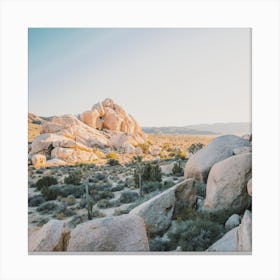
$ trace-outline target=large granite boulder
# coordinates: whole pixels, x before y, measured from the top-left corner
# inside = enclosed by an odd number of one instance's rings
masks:
[[[185,169],[185,178],[193,178],[202,183],[206,183],[207,181],[208,175],[211,168],[214,164],[227,158],[233,156],[235,148],[246,147],[251,147],[251,143],[247,140],[237,136],[231,135],[226,135],[215,138],[209,145],[200,150],[191,157],[186,164]]]
[[[69,238],[70,230],[66,227],[65,222],[57,220],[51,220],[42,227],[42,228],[32,231],[29,237],[28,244],[29,252],[42,252],[61,251],[65,251]]]
[[[148,232],[153,234],[158,233],[164,232],[169,226],[171,222],[172,218],[178,217],[183,214],[186,209],[194,207],[197,199],[196,192],[195,183],[193,179],[188,179],[176,185],[154,197],[138,206],[130,211],[130,214],[137,215],[143,218],[147,226]]]
[[[211,211],[219,211],[217,210],[227,211],[233,213],[240,213],[246,209],[249,205],[251,200],[247,192],[247,181],[251,178],[252,160],[252,154],[250,153],[233,156],[228,158],[215,164],[211,169],[208,179],[206,187],[206,196],[204,204],[204,209]]]
[[[72,230],[67,251],[74,252],[134,252],[149,251],[149,244],[147,236],[145,223],[141,217],[132,215],[120,215],[122,216],[109,217],[96,219],[80,224],[74,229]]]

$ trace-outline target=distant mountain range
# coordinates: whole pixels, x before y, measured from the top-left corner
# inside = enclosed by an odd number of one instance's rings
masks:
[[[176,127],[177,126],[159,127],[142,127],[143,131],[147,133],[154,134],[182,134],[205,135],[209,135],[230,134],[241,135],[249,133],[251,133],[251,123],[216,123],[212,124],[202,124],[186,126]]]

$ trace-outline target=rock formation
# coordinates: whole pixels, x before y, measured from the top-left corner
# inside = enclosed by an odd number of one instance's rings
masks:
[[[197,180],[202,183],[206,183],[208,176],[210,170],[213,165],[218,162],[234,155],[234,149],[242,147],[251,147],[251,143],[249,141],[237,136],[231,135],[225,135],[216,138],[209,144],[205,147],[196,153],[190,158],[185,167],[185,178],[193,178]]]
[[[145,223],[141,217],[130,215],[122,215],[122,216],[102,218],[97,219],[80,224],[72,231],[67,251],[74,252],[92,252],[96,251],[99,252],[103,251],[111,252],[115,251],[120,252],[130,252],[149,251],[149,244],[147,236]]]
[[[80,115],[80,119],[72,115],[67,115],[51,117],[46,119],[39,118],[29,113],[30,121],[36,120],[42,122],[42,127],[41,134],[34,139],[31,146],[30,157],[40,154],[46,156],[46,161],[45,166],[52,166],[64,164],[74,164],[78,162],[91,162],[97,159],[96,148],[112,148],[119,149],[125,152],[133,153],[136,145],[145,142],[146,136],[140,127],[131,115],[127,114],[122,108],[110,99],[105,99],[104,101],[93,106],[91,111],[84,112]],[[37,164],[37,167],[43,167],[42,164]]]
[[[226,159],[215,164],[211,169],[208,179],[206,189],[206,196],[204,204],[204,209],[212,211],[224,210],[228,211],[232,213],[240,213],[245,210],[249,206],[250,200],[247,190],[247,184],[252,175],[251,176],[252,158],[252,154],[250,153],[232,156]]]
[[[168,228],[173,218],[179,217],[188,208],[192,208],[196,202],[197,198],[196,191],[194,184],[195,183],[193,179],[188,179],[176,185],[154,197],[135,208],[130,211],[130,214],[137,215],[143,218],[147,226],[148,232],[153,234],[162,232]]]
[[[67,246],[68,241],[70,232],[65,225],[64,221],[55,220],[51,220],[41,228],[36,230],[32,231],[29,237],[29,241],[28,245],[29,249],[29,252],[43,252],[60,251],[64,251]]]

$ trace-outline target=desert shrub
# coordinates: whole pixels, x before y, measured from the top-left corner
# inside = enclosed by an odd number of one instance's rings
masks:
[[[223,225],[214,222],[209,220],[197,217],[193,220],[179,221],[173,221],[171,226],[167,232],[168,241],[167,246],[168,250],[175,250],[179,245],[182,249],[182,251],[204,251],[221,237],[224,233],[224,229]]]
[[[72,195],[76,198],[78,198],[82,197],[85,191],[84,189],[85,189],[83,185],[53,185],[55,186],[50,186],[49,189],[55,192],[56,192],[57,196],[68,197],[66,196]]]
[[[70,221],[68,222],[67,226],[70,228],[74,228],[79,224],[87,221],[87,216],[85,215],[74,215]]]
[[[161,187],[160,190],[162,191],[166,190],[175,185],[174,181],[172,180],[168,180],[164,181],[161,185]]]
[[[175,155],[176,160],[177,159],[180,159],[185,160],[187,157],[186,152],[184,152],[184,151],[180,149]]]
[[[97,207],[102,208],[109,208],[113,206],[111,202],[110,201],[106,199],[103,199],[99,201],[98,200]]]
[[[37,211],[43,213],[43,214],[52,212],[53,211],[58,209],[59,207],[59,205],[53,202],[47,202],[49,201],[45,202],[36,208]]]
[[[176,250],[177,246],[181,247],[182,251],[204,251],[215,242],[220,238],[221,238],[225,231],[223,225],[214,222],[202,217],[195,217],[194,219],[188,220],[177,220],[173,221],[170,227],[163,237],[157,236],[150,240],[150,251],[167,251]]]
[[[74,211],[66,206],[65,204],[64,206],[60,207],[55,213],[53,216],[53,217],[61,220],[65,218],[66,217],[70,217],[75,215],[76,214],[75,211]]]
[[[101,218],[106,216],[107,215],[97,209],[93,209],[92,212],[92,213],[91,217],[94,218]]]
[[[46,187],[57,184],[57,179],[55,177],[51,176],[45,176],[43,177],[36,182],[36,186],[38,190],[40,190],[44,187]]]
[[[58,196],[58,195],[57,191],[51,188],[52,187],[46,187],[46,186],[42,188],[41,191],[41,192],[46,199],[49,200],[55,200]]]
[[[127,211],[131,211],[134,208],[148,200],[159,194],[161,192],[158,190],[153,192],[143,195],[145,196],[139,196],[139,198],[133,203],[129,205],[127,209],[129,210]]]
[[[197,191],[197,195],[201,196],[205,198],[206,194],[206,184],[201,183],[197,182],[196,181],[195,186]]]
[[[119,199],[121,203],[130,203],[136,201],[138,199],[139,195],[137,192],[133,191],[125,191],[121,193],[120,199]]]
[[[45,196],[40,195],[36,195],[36,196],[30,198],[28,202],[28,206],[30,207],[34,207],[38,206],[46,201],[47,200],[43,197]]]
[[[184,213],[177,219],[184,220],[190,220],[199,219],[211,221],[215,223],[219,223],[219,224],[223,225],[230,216],[232,213],[231,211],[227,210],[219,210],[214,212],[212,211],[198,211],[194,208],[189,208],[184,211]]]
[[[105,191],[101,191],[96,193],[95,195],[99,197],[99,201],[101,199],[110,199],[114,198],[114,193],[113,195],[112,191],[106,190]]]
[[[96,172],[94,175],[94,177],[98,180],[104,180],[106,176],[104,173],[100,172]]]
[[[181,165],[181,164],[179,161],[178,163],[176,162],[173,167],[172,169],[172,173],[177,176],[183,176],[184,174],[184,170]]]
[[[141,148],[143,153],[145,154],[149,154],[150,153],[149,144],[145,143],[141,143],[143,144],[140,144],[137,146]]]
[[[108,159],[112,159],[117,160],[119,159],[119,154],[115,152],[110,152],[106,154],[106,158]]]
[[[134,171],[134,179],[135,183],[138,188],[141,187],[140,184],[140,177],[141,179],[141,185],[143,185],[144,181],[156,181],[161,182],[162,178],[162,175],[160,167],[158,162],[153,163],[149,162],[147,163],[141,164],[136,167]]]
[[[161,182],[162,178],[162,175],[161,170],[159,164],[160,163],[148,163],[144,165],[143,180],[152,181],[157,181]]]
[[[145,194],[153,192],[157,190],[161,190],[162,188],[162,184],[160,182],[154,181],[147,181],[143,183],[142,188],[142,192]]]
[[[164,239],[159,236],[157,236],[155,237],[150,239],[149,243],[150,251],[167,251],[168,246],[168,242]]]
[[[111,188],[111,191],[114,192],[120,191],[124,189],[125,185],[124,183],[121,183]]]
[[[129,209],[125,208],[127,209],[117,208],[116,208],[113,214],[115,216],[123,215],[124,214],[128,214],[129,213]]]
[[[112,185],[109,183],[106,182],[102,183],[96,184],[93,186],[94,190],[99,191],[106,191],[111,189]]]
[[[120,165],[119,161],[116,159],[109,158],[107,162],[107,164],[110,164],[108,165],[113,166]]]
[[[133,156],[133,163],[142,162],[143,158],[142,156],[138,155],[137,156]]]
[[[189,146],[188,151],[190,154],[194,154],[198,151],[204,147],[204,146],[203,144],[199,142],[200,143],[194,143],[190,145],[192,146]]]
[[[66,204],[70,206],[75,204],[76,202],[76,200],[74,196],[72,195],[67,196],[66,198],[62,198],[61,201],[66,203]]]
[[[79,185],[81,182],[82,176],[82,172],[80,170],[76,170],[72,172],[66,177],[65,176],[64,183],[66,184]]]
[[[48,222],[49,220],[49,218],[43,217],[41,217],[37,223],[37,226],[41,227],[42,226]]]

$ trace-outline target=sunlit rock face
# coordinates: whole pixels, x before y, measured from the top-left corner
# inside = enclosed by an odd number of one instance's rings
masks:
[[[110,99],[105,99],[104,101],[94,105],[90,111],[83,112],[80,116],[69,115],[57,116],[52,117],[42,120],[42,129],[40,135],[33,139],[31,146],[30,157],[39,154],[47,157],[47,160],[55,160],[48,163],[58,165],[61,163],[72,164],[79,162],[91,162],[97,160],[96,148],[113,148],[118,150],[125,151],[129,148],[129,152],[134,151],[134,147],[141,143],[144,143],[147,137],[133,117],[125,112],[120,106]],[[37,164],[38,166],[43,167],[42,164]]]

